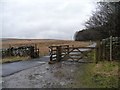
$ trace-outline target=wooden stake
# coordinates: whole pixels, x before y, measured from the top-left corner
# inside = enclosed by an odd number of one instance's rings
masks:
[[[112,36],[110,36],[110,61],[112,61]]]

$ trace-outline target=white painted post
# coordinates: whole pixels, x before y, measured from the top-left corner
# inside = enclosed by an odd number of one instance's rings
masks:
[[[112,61],[112,36],[110,36],[110,61]]]

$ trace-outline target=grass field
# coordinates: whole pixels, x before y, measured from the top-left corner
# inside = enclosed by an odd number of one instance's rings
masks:
[[[69,40],[57,40],[43,39],[5,39],[7,40],[2,40],[2,47],[0,47],[1,48],[8,48],[12,46],[13,47],[17,47],[27,45],[35,45],[36,43],[38,50],[39,48],[40,56],[50,55],[49,54],[49,46],[54,45],[60,45],[67,44],[71,46],[73,45],[76,46],[85,46],[89,45],[89,42],[84,42]],[[16,61],[17,60],[16,57],[14,57],[10,58],[12,57],[9,58],[4,60],[3,58],[3,63],[5,60],[5,62],[9,60],[12,61],[12,60]],[[22,58],[18,57],[20,58],[18,59],[23,59],[23,56]]]

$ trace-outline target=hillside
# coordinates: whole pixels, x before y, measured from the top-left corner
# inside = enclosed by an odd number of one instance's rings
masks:
[[[40,55],[47,55],[49,52],[49,46],[54,45],[69,44],[67,45],[73,46],[71,45],[78,46],[85,46],[90,44],[88,42],[84,42],[83,40],[83,42],[70,40],[57,40],[53,39],[55,40],[51,39],[6,39],[2,40],[2,47],[0,47],[1,48],[17,47],[21,46],[30,45],[35,45],[36,43],[37,47],[38,49],[39,47]]]

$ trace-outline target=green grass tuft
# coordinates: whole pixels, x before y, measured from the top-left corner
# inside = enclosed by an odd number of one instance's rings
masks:
[[[110,62],[109,61],[105,61],[103,62],[98,62],[98,64],[92,63],[87,64],[86,63],[85,68],[82,75],[81,72],[82,71],[76,71],[75,77],[76,79],[75,84],[71,87],[78,88],[118,88],[119,80],[118,76],[119,78],[118,70],[119,68],[118,67],[119,63],[114,61]]]
[[[25,57],[15,56],[11,57],[13,56],[9,57],[1,59],[0,58],[0,63],[8,63],[15,62],[19,61],[26,60],[30,59],[30,57]]]

